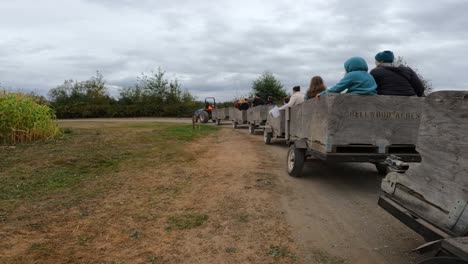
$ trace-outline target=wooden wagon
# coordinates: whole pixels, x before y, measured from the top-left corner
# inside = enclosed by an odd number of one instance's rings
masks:
[[[285,125],[285,136],[290,144],[288,155],[288,173],[293,176],[300,176],[305,159],[318,159],[342,162],[373,162],[381,173],[386,173],[386,166],[382,163],[390,154],[398,154],[405,162],[420,162],[421,158],[416,149],[416,145],[421,116],[422,98],[397,96],[367,96],[348,94],[327,94],[318,99],[307,100],[303,104],[295,106],[286,110]]]
[[[448,259],[422,263],[468,263],[468,141],[466,137],[468,129],[468,91],[441,91],[430,94],[425,100],[422,114],[421,127],[418,139],[417,150],[421,153],[422,162],[419,166],[410,168],[405,173],[391,172],[383,179],[381,187],[382,191],[379,200],[379,205],[405,224],[420,234],[428,241],[434,241],[419,248],[420,253],[431,250],[449,252],[452,256]]]
[[[271,113],[267,116],[267,120],[265,125],[264,134],[264,143],[266,144],[270,144],[273,138],[274,139],[285,138],[285,110],[280,110],[279,113],[280,113],[278,117],[274,117]]]
[[[270,105],[260,105],[258,106],[252,107],[247,110],[247,119],[249,126],[249,132],[250,134],[254,134],[256,129],[264,128],[265,123],[266,123],[269,112],[274,106]]]
[[[236,108],[232,107],[230,107],[229,110],[229,119],[231,119],[233,128],[237,128],[240,125],[246,125],[247,123],[247,110],[240,110]]]
[[[229,120],[229,108],[220,108],[212,110],[213,121],[214,119],[217,125],[221,125],[221,122],[227,120]]]

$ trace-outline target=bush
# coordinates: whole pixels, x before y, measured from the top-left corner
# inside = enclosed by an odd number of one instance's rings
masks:
[[[55,117],[52,110],[47,106],[38,104],[33,97],[22,94],[12,93],[8,93],[4,91],[0,91],[0,144],[15,144],[28,142],[32,142],[37,140],[52,139],[61,133],[58,126],[54,123]]]

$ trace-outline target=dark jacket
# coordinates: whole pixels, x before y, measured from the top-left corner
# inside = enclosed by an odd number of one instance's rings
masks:
[[[260,105],[264,105],[265,103],[261,98],[257,97],[256,96],[253,100],[252,104],[254,107]]]
[[[390,66],[381,66],[373,69],[370,73],[374,78],[378,86],[377,89],[377,93],[380,95],[410,96],[423,96],[424,92],[424,87],[421,81],[415,72],[411,68],[403,66],[396,67]]]
[[[238,109],[241,110],[245,110],[249,109],[249,104],[247,102],[243,103],[239,104],[239,105]]]

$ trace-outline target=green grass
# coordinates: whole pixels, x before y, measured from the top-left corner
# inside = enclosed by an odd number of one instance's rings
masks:
[[[169,225],[168,229],[189,229],[197,227],[202,225],[208,220],[208,216],[206,214],[192,213],[186,213],[184,214],[176,215],[168,217],[167,221]]]
[[[218,130],[219,130],[219,127],[214,126],[202,125],[198,127],[194,130],[192,126],[193,125],[178,125],[180,126],[175,126],[168,129],[163,133],[163,136],[172,139],[183,141],[190,141],[196,138]]]

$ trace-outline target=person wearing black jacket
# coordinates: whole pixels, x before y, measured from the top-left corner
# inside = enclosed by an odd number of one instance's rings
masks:
[[[374,78],[377,84],[377,93],[380,95],[409,96],[416,96],[420,97],[424,95],[424,87],[419,77],[411,68],[404,66],[393,66],[394,59],[394,55],[392,51],[384,51],[376,54],[375,58],[376,64],[376,68],[372,69],[370,73]]]
[[[260,105],[264,105],[266,103],[260,98],[259,94],[256,94],[255,97],[252,102],[253,107]]]

